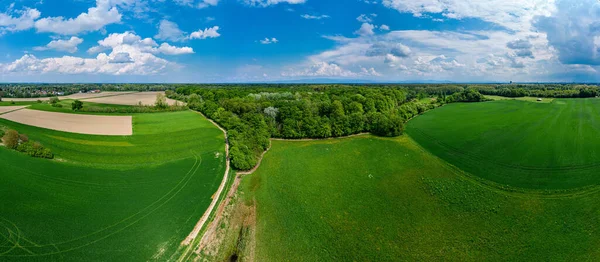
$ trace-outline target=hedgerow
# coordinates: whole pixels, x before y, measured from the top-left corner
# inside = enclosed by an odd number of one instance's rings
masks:
[[[46,148],[38,142],[30,141],[27,135],[23,134],[19,134],[16,130],[1,131],[3,144],[8,148],[13,149],[17,151],[25,153],[33,157],[52,159],[54,156],[50,149]]]

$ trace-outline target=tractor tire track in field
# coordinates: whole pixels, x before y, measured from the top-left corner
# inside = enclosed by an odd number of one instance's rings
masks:
[[[150,215],[163,206],[176,196],[183,190],[194,176],[201,165],[201,158],[195,154],[195,162],[191,168],[181,180],[168,192],[160,198],[145,208],[134,214],[116,223],[86,235],[67,241],[40,245],[28,240],[20,233],[17,234],[17,242],[15,245],[20,250],[25,251],[29,254],[19,253],[21,254],[10,254],[7,252],[0,255],[0,257],[35,257],[53,255],[59,254],[78,249],[92,244],[107,238],[124,230],[137,223],[144,218]],[[86,239],[86,237],[91,239],[73,247],[70,243]],[[30,245],[21,245],[18,241],[22,239],[30,243]],[[111,233],[105,231],[115,228]],[[62,249],[58,247],[63,245]]]
[[[438,156],[432,153],[415,141],[415,143],[420,150],[429,154],[437,159],[445,165],[443,166],[463,180],[496,193],[512,197],[516,197],[524,199],[530,199],[533,197],[541,199],[555,199],[578,198],[588,196],[600,192],[600,186],[587,186],[570,190],[558,191],[540,191],[535,189],[513,188],[498,183],[469,173],[446,161]]]
[[[536,171],[545,172],[564,171],[585,170],[600,167],[600,163],[593,163],[581,165],[560,166],[554,167],[545,167],[527,166],[504,163],[489,159],[478,156],[466,151],[458,149],[439,140],[432,136],[417,128],[412,128],[415,132],[433,142],[439,146],[454,154],[458,154],[463,156],[468,159],[479,162],[485,162],[493,164],[500,166],[519,170]]]

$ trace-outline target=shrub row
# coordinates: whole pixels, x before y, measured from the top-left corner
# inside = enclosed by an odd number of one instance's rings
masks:
[[[20,134],[15,130],[7,130],[6,132],[2,131],[2,140],[4,145],[8,148],[12,149],[28,154],[29,156],[50,159],[54,158],[54,156],[50,149],[44,147],[38,142],[30,141],[26,134]]]

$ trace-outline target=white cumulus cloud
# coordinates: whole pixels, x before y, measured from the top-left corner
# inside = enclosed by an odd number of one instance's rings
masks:
[[[310,20],[319,20],[329,18],[331,17],[328,15],[314,15],[304,14],[300,16],[302,17],[302,18]]]
[[[171,55],[192,54],[194,49],[187,47],[176,47],[164,42],[160,46],[151,38],[142,38],[131,31],[123,33],[114,33],[99,41],[98,45],[89,49],[87,53],[98,53],[94,58],[87,58],[71,56],[53,57],[40,59],[33,55],[27,54],[10,63],[0,65],[0,73],[7,75],[33,75],[58,73],[63,74],[95,74],[118,75],[152,75],[161,74],[182,66],[157,56],[158,54]]]
[[[276,38],[265,38],[265,39],[258,41],[262,44],[275,44],[279,42],[280,41]]]
[[[78,48],[78,45],[82,43],[83,39],[80,38],[75,36],[73,36],[69,39],[63,39],[53,40],[50,42],[45,46],[38,47],[34,47],[34,50],[40,51],[49,50],[54,50],[66,52],[73,53],[77,52]]]
[[[302,4],[306,2],[306,0],[243,0],[243,2],[247,5],[257,7],[265,7],[282,3],[293,4]]]
[[[29,29],[34,26],[34,21],[40,17],[41,13],[36,9],[24,9],[24,10],[12,12],[0,13],[0,34],[8,31],[9,32],[20,31]]]
[[[171,46],[170,44],[166,43],[162,43],[158,49],[157,50],[161,53],[169,55],[173,55],[190,54],[194,53],[193,49],[189,47],[179,47]]]
[[[206,28],[203,30],[201,29],[197,31],[191,33],[189,37],[191,39],[199,39],[216,38],[220,36],[220,33],[217,31],[220,29],[219,26],[214,26],[210,28]]]
[[[205,8],[213,6],[217,6],[220,0],[174,0],[175,3],[184,6],[192,7],[197,8]]]
[[[355,34],[362,36],[368,36],[373,35],[375,34],[373,30],[375,29],[375,26],[369,23],[363,23],[360,28],[356,31],[355,30]]]
[[[161,20],[158,26],[158,33],[153,37],[159,40],[181,41],[185,40],[185,36],[183,35],[186,33],[179,29],[179,26],[175,23],[165,19]]]
[[[123,1],[96,0],[96,6],[88,9],[86,13],[82,13],[75,18],[51,17],[42,18],[34,22],[38,32],[46,32],[67,35],[74,35],[79,33],[99,30],[103,28],[107,25],[120,22],[122,17],[121,13],[117,10],[117,5],[125,2]]]

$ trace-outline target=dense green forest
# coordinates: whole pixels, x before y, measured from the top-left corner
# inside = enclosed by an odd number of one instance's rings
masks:
[[[171,98],[187,102],[189,107],[201,112],[228,130],[231,160],[234,167],[243,170],[248,170],[255,166],[261,153],[269,147],[271,137],[292,139],[305,138],[319,138],[338,137],[367,132],[382,136],[397,136],[402,134],[405,122],[418,114],[442,105],[447,102],[476,102],[486,100],[483,96],[473,89],[458,88],[451,92],[446,93],[437,91],[437,96],[433,97],[415,89],[400,87],[368,87],[333,85],[321,85],[303,86],[272,87],[232,87],[210,88],[198,86],[185,86],[177,88],[176,91],[167,91],[167,95]]]

